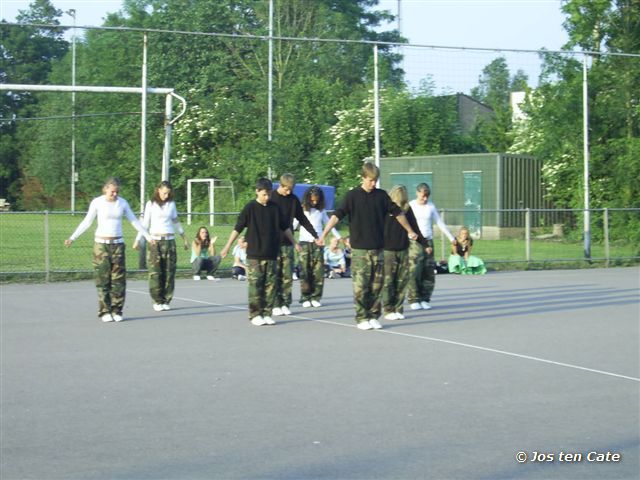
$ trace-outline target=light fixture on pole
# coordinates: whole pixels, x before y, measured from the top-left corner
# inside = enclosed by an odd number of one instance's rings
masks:
[[[75,142],[76,112],[76,93],[74,89],[72,92],[72,113],[71,164],[71,203],[70,208],[73,214],[75,211],[75,184],[77,180],[77,176],[75,166],[76,147]],[[65,13],[73,18],[72,47],[72,87],[75,88],[76,82],[76,9],[68,9]]]

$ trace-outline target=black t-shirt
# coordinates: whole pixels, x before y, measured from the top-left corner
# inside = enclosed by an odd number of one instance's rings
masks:
[[[289,228],[293,229],[293,222],[294,218],[298,220],[303,227],[315,238],[318,238],[318,234],[315,230],[305,214],[298,198],[292,193],[286,196],[279,194],[277,190],[274,190],[271,195],[271,201],[275,203],[280,208],[283,215],[288,223]],[[282,233],[280,239],[281,245],[293,245]]]
[[[396,217],[402,213],[401,209],[393,202],[385,191],[380,189],[374,189],[368,193],[360,186],[348,192],[345,197],[342,204],[334,213],[339,219],[349,216],[350,242],[353,249],[382,249],[384,245],[384,233],[385,217],[390,214]]]
[[[280,236],[289,226],[286,219],[282,214],[280,209],[275,203],[268,201],[266,205],[262,205],[256,200],[247,203],[238,217],[235,230],[240,233],[246,228],[247,253],[247,257],[252,259],[265,260],[276,259],[279,253],[280,241]]]
[[[402,226],[393,215],[389,214],[385,217],[384,238],[384,249],[392,251],[401,251],[407,249],[409,246],[409,240],[407,231]],[[410,226],[418,236],[417,240],[421,245],[426,246],[425,238],[421,235],[414,213],[410,207],[405,213],[405,216]]]

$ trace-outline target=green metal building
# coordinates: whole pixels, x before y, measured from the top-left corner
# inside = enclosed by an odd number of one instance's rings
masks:
[[[431,199],[441,212],[445,210],[445,221],[452,231],[463,225],[469,227],[474,237],[495,238],[504,238],[524,226],[524,215],[520,212],[511,212],[503,210],[531,208],[535,209],[544,208],[543,191],[541,177],[542,161],[531,156],[499,153],[471,154],[385,158],[380,159],[381,188],[388,190],[394,185],[401,184],[408,188],[410,199],[414,198],[416,185],[425,181],[431,188]]]

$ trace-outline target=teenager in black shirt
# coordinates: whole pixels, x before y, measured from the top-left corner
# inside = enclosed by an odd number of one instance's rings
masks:
[[[401,209],[393,203],[385,191],[375,187],[379,176],[379,168],[367,161],[362,168],[362,184],[347,193],[342,204],[333,214],[320,237],[322,243],[330,230],[345,216],[349,216],[350,220],[349,228],[352,257],[351,271],[353,282],[357,327],[362,330],[383,328],[378,320],[381,310],[381,293],[383,285],[383,258],[385,217],[389,214],[393,215],[406,231],[411,239],[416,239],[417,235],[410,225]]]
[[[276,292],[275,307],[273,311],[274,316],[291,314],[290,307],[292,300],[293,268],[295,260],[293,244],[282,234],[280,240],[279,252],[276,264]],[[295,219],[317,239],[318,235],[306,216],[299,200],[292,192],[295,185],[295,177],[289,173],[285,173],[280,178],[280,183],[277,189],[271,193],[271,201],[278,205],[290,228],[293,232],[293,223]]]
[[[221,253],[221,257],[225,258],[231,246],[246,227],[248,275],[249,293],[249,317],[252,324],[258,326],[276,324],[272,317],[272,312],[274,307],[276,288],[276,260],[278,256],[281,231],[296,249],[300,248],[293,236],[287,220],[277,205],[268,199],[272,190],[272,182],[266,178],[260,178],[256,183],[256,200],[246,204],[238,217],[235,227]]]

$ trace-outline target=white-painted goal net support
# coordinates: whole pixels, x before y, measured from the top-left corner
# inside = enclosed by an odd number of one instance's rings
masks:
[[[231,204],[235,206],[235,193],[233,183],[229,180],[210,178],[204,179],[191,179],[187,180],[187,222],[190,226],[192,222],[192,185],[195,183],[208,183],[209,212],[209,226],[215,226],[216,199],[216,189],[230,190],[231,198]]]

